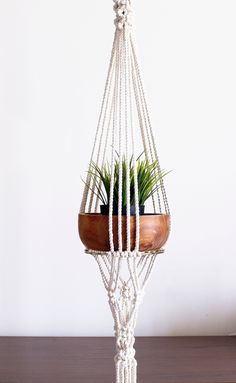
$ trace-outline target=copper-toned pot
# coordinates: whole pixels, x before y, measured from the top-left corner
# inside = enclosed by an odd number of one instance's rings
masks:
[[[85,214],[79,214],[79,233],[81,240],[87,249],[101,251],[110,251],[108,224],[109,216],[95,213],[91,214],[83,213]],[[170,230],[170,216],[166,214],[147,214],[143,215],[140,215],[140,234],[139,251],[148,251],[159,250],[166,242],[168,238]],[[135,244],[135,233],[136,229],[135,216],[130,216],[130,223],[131,249],[133,251]],[[115,250],[118,250],[118,216],[113,215],[113,228],[114,244]],[[123,250],[126,250],[127,245],[126,243],[127,239],[126,232],[126,216],[122,216],[122,232]]]

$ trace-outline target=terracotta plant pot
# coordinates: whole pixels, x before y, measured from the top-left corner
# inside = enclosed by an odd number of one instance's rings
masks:
[[[101,251],[110,251],[108,228],[109,217],[107,215],[97,214],[96,213],[90,214],[84,213],[86,214],[79,214],[79,233],[81,240],[87,249]],[[168,238],[170,229],[170,216],[165,214],[146,214],[140,216],[140,240],[139,247],[140,251],[148,251],[159,250],[166,242]],[[113,226],[114,244],[115,250],[118,250],[118,216],[113,215]],[[135,245],[135,229],[136,225],[135,220],[135,216],[131,216],[130,218],[131,250],[133,250]],[[126,234],[126,216],[122,216],[122,230],[123,250],[126,250],[126,243],[127,239]]]

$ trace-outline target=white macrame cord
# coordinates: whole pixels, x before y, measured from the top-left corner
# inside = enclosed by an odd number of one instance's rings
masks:
[[[134,344],[135,340],[134,333],[138,310],[140,304],[157,255],[164,252],[162,250],[151,252],[139,252],[140,234],[140,221],[137,164],[137,153],[143,152],[148,162],[157,164],[156,171],[160,177],[160,186],[152,196],[152,202],[153,212],[169,214],[169,207],[166,194],[152,128],[138,60],[136,46],[132,30],[132,8],[130,0],[114,0],[114,9],[116,16],[114,23],[116,27],[113,45],[97,128],[80,210],[80,213],[98,212],[99,206],[99,198],[96,192],[97,187],[102,188],[101,180],[98,186],[91,172],[94,164],[99,167],[104,166],[108,157],[111,171],[111,180],[109,200],[109,214],[108,223],[110,251],[106,252],[96,251],[87,249],[86,252],[93,255],[98,265],[104,285],[108,295],[109,303],[114,320],[117,353],[115,357],[116,373],[116,383],[137,383],[137,377]],[[131,215],[130,192],[130,170],[129,166],[130,158],[133,158],[134,174],[135,230],[135,246],[131,247],[131,228],[130,219]],[[118,155],[119,165],[118,198],[118,227],[117,231],[118,243],[118,249],[115,248],[113,212],[115,167]],[[126,242],[124,250],[123,213],[122,208],[123,186],[124,176],[126,180]],[[126,174],[123,174],[123,158],[126,163]]]

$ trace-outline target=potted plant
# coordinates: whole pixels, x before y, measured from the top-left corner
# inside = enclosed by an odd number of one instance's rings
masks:
[[[150,163],[140,155],[136,161],[138,192],[139,209],[140,219],[140,241],[139,245],[140,251],[147,251],[158,250],[163,246],[167,239],[169,234],[170,218],[168,214],[145,214],[145,202],[157,191],[160,186],[160,182],[167,172],[163,171],[158,171],[157,165],[157,161]],[[110,192],[112,173],[111,164],[107,163],[100,167],[92,162],[89,172],[94,187],[92,191],[98,198],[101,202],[100,209],[100,214],[96,213],[84,213],[79,215],[79,231],[81,239],[85,246],[89,249],[101,251],[110,251],[108,228],[110,204]],[[119,194],[119,171],[121,165],[122,167],[122,199],[121,204],[123,249],[126,249],[127,235],[126,231],[127,223],[127,163],[124,157],[121,161],[118,155],[114,164],[113,213],[113,230],[114,244],[116,251],[118,248],[118,216]],[[131,247],[133,249],[135,245],[136,222],[135,217],[136,213],[135,202],[135,177],[134,160],[132,157],[129,162],[130,192],[130,225]]]

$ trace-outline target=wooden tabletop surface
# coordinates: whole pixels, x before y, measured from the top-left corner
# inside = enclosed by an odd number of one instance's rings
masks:
[[[114,352],[114,338],[66,338],[0,337],[0,383],[115,383],[113,358]],[[236,337],[146,337],[137,339],[136,343],[138,366],[138,383],[236,383]]]

